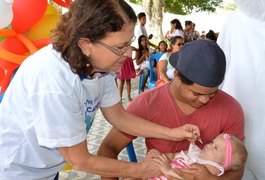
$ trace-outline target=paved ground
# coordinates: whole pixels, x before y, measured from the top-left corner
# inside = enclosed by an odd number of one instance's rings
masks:
[[[96,117],[92,127],[87,137],[88,145],[88,146],[90,153],[96,154],[99,146],[105,136],[109,131],[111,127],[111,126],[104,118],[100,111],[98,111],[96,115]],[[59,179],[62,180],[99,180],[100,178],[99,176],[85,173],[83,172],[71,170],[66,170],[68,171],[61,171],[60,174]],[[143,138],[139,138],[135,140],[134,141],[134,147],[137,155],[137,159],[141,161],[144,157],[145,151],[146,151]],[[136,78],[132,80],[132,98],[136,97],[138,93],[138,83],[137,78]],[[123,150],[119,156],[119,160],[120,159],[128,161],[128,156],[126,150]],[[123,97],[122,101],[124,106],[126,107],[128,103],[127,98],[126,91],[124,91]],[[123,88],[126,89],[126,86]]]

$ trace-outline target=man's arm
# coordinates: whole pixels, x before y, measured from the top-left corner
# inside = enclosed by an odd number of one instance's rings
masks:
[[[108,157],[110,158],[117,159],[118,154],[131,142],[132,142],[132,139],[126,136],[122,133],[113,127],[104,139],[99,148],[97,154],[104,157]]]
[[[237,180],[241,180],[243,176],[244,172],[244,166],[243,168],[238,170],[232,171],[227,171],[220,177],[219,178],[223,180],[232,180],[230,179]]]
[[[225,172],[222,176],[217,176],[213,175],[207,170],[205,166],[198,164],[191,164],[188,169],[179,170],[181,169],[175,169],[176,173],[177,173],[186,180],[206,180],[204,179],[211,180],[241,180],[242,177],[244,172],[244,168],[234,171],[229,171]]]

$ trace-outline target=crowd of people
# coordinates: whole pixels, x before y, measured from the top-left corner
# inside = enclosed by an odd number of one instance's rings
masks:
[[[205,35],[201,35],[195,28],[196,24],[189,20],[185,21],[185,25],[184,30],[181,23],[178,19],[174,19],[170,21],[171,28],[165,34],[164,38],[156,45],[151,42],[153,34],[148,34],[145,27],[147,19],[145,12],[140,12],[137,17],[138,17],[138,25],[136,25],[134,33],[136,41],[135,46],[132,46],[133,50],[136,52],[134,57],[130,57],[135,60],[135,66],[130,66],[131,68],[127,72],[136,72],[137,76],[141,76],[139,86],[139,93],[144,92],[147,86],[149,75],[150,77],[150,68],[152,68],[157,80],[156,86],[159,86],[165,83],[167,83],[174,78],[173,74],[174,70],[170,64],[168,63],[168,59],[171,54],[179,51],[184,44],[195,40],[204,39],[216,41],[219,34],[211,30]],[[129,76],[131,73],[128,73],[128,76],[123,76],[123,80],[121,80],[119,86],[121,98],[124,84],[124,80],[126,80],[127,90],[127,98],[130,103],[132,101],[130,88],[131,86],[130,80],[136,76]],[[157,60],[152,63],[153,66],[150,66],[149,61],[149,56],[157,53],[163,54],[161,58]],[[122,67],[118,73],[118,79],[120,79],[120,74],[124,74],[124,67]],[[163,47],[161,47],[161,42],[162,44]]]
[[[64,14],[52,32],[51,43],[27,58],[18,69],[7,90],[0,105],[0,179],[8,180],[17,179],[58,179],[58,173],[67,162],[74,169],[99,175],[105,180],[124,178],[135,179],[186,179],[201,180],[210,179],[261,180],[264,176],[264,154],[262,150],[264,137],[262,133],[264,129],[263,114],[264,103],[262,99],[265,89],[262,83],[262,74],[264,51],[264,8],[258,11],[256,6],[237,0],[239,10],[220,34],[213,31],[199,33],[194,22],[187,20],[183,29],[179,19],[172,19],[170,28],[158,45],[151,43],[153,34],[148,34],[145,28],[147,15],[143,12],[137,15],[126,1],[76,0],[69,5],[69,11]],[[87,137],[99,108],[107,121],[113,126],[101,144],[96,154],[90,154],[87,145]],[[145,161],[136,163],[118,160],[118,154],[137,137],[144,137],[147,150]],[[131,95],[131,79],[141,75],[140,93],[134,100]],[[156,72],[157,80],[156,87],[151,90],[145,91],[151,67]],[[237,34],[236,21],[241,28],[246,28],[250,24],[260,24],[251,32],[263,32],[254,34]],[[239,47],[238,43],[246,40],[260,45],[252,54],[244,44]],[[123,88],[126,83],[128,104],[127,110],[122,104]],[[160,53],[161,58],[150,63],[149,56]],[[131,46],[136,39],[138,47]],[[250,98],[246,98],[252,93],[256,93]],[[252,142],[250,135],[256,138]],[[242,68],[238,70],[238,62]],[[136,69],[133,62],[138,64]],[[135,50],[135,57],[131,54]],[[257,163],[260,159],[262,164]]]

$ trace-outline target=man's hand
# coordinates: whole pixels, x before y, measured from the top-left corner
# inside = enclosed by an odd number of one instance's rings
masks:
[[[184,169],[179,170],[181,169],[176,170],[178,174],[186,180],[216,180],[217,178],[217,176],[212,175],[206,168],[205,166],[198,164],[193,164],[188,167],[190,168]]]

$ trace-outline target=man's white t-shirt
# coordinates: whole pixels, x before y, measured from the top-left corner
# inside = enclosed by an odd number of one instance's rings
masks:
[[[69,64],[61,58],[61,54],[52,49],[52,45],[49,45],[34,54],[24,61],[20,67],[6,92],[0,107],[0,179],[54,179],[55,176],[65,164],[65,160],[58,150],[57,147],[69,147],[78,144],[86,139],[87,133],[92,124],[97,109],[114,105],[120,101],[120,97],[113,76],[107,73],[92,79],[85,79],[81,80],[79,76],[71,71]]]
[[[139,36],[144,35],[148,38],[148,34],[145,27],[140,24],[136,25],[135,27],[134,36],[135,34],[137,41],[139,37]]]
[[[132,44],[132,46],[137,47],[135,48],[139,48],[138,45],[138,39],[141,35],[145,35],[148,40],[148,34],[145,27],[140,24],[139,24],[135,26],[134,33],[135,37],[136,37]]]

